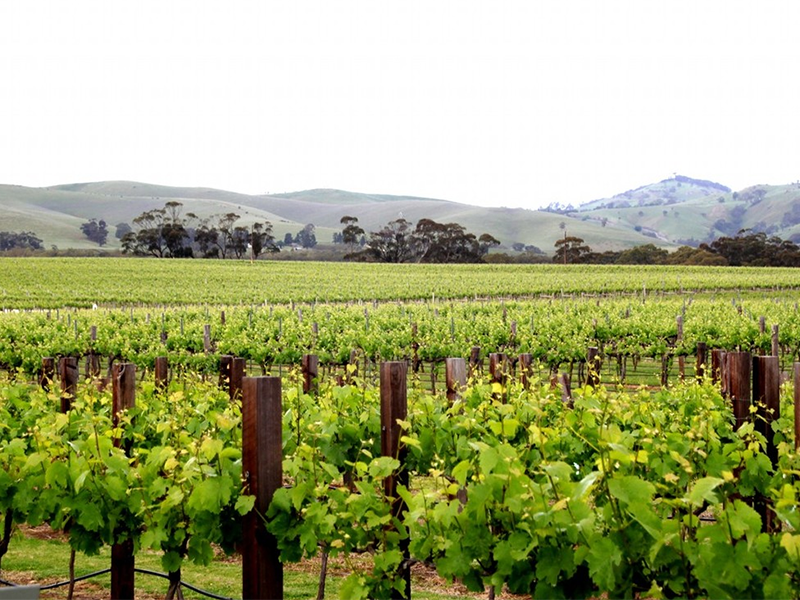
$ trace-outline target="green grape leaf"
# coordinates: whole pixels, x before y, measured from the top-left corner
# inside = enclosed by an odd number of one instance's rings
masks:
[[[697,481],[687,496],[687,500],[694,506],[701,507],[705,502],[714,503],[718,502],[714,490],[725,482],[723,479],[714,477],[703,477]]]
[[[254,495],[239,495],[235,504],[235,509],[239,514],[243,516],[250,512],[253,508],[256,498]],[[281,508],[288,511],[290,505],[288,497],[286,494],[282,495],[284,504]],[[273,495],[272,504],[276,502],[276,497],[283,488],[281,488]]]
[[[634,476],[624,476],[609,478],[608,485],[610,493],[624,504],[641,503],[646,503],[651,501],[656,487],[651,483]]]
[[[597,586],[602,590],[614,590],[616,582],[616,573],[614,567],[622,563],[623,553],[610,537],[595,537],[591,542],[591,547],[586,559],[589,567],[590,576]]]

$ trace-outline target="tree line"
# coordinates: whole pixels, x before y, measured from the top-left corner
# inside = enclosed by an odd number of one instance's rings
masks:
[[[5,252],[16,249],[29,250],[38,250],[42,249],[43,240],[37,237],[33,232],[25,231],[19,233],[4,231],[0,231],[0,251]]]
[[[490,248],[501,244],[498,240],[489,234],[484,233],[479,236],[469,232],[463,226],[456,223],[439,223],[431,219],[423,218],[413,227],[410,222],[402,218],[391,221],[378,231],[370,232],[369,237],[359,249],[355,249],[356,241],[366,233],[358,224],[358,218],[346,216],[341,219],[341,223],[345,226],[341,235],[342,243],[350,245],[351,251],[345,256],[346,260],[370,262],[409,263],[480,263],[488,253]]]
[[[620,251],[594,252],[580,237],[568,236],[556,241],[553,262],[569,264],[573,263],[590,264],[655,264],[725,266],[753,266],[800,267],[800,247],[792,241],[749,230],[740,230],[736,235],[721,237],[709,243],[702,243],[698,247],[682,246],[673,252],[648,244]]]
[[[486,232],[477,236],[458,223],[440,223],[428,218],[421,219],[414,225],[402,217],[391,221],[378,230],[367,233],[358,223],[358,218],[347,215],[340,219],[341,231],[334,234],[333,242],[346,245],[345,260],[368,262],[409,263],[501,263],[516,262],[529,263],[550,262],[566,264],[673,264],[719,266],[757,266],[800,267],[800,247],[795,242],[748,229],[701,244],[697,247],[685,245],[672,252],[651,243],[619,251],[596,252],[579,237],[566,235],[555,242],[553,256],[549,256],[536,246],[517,243],[512,245],[517,255],[489,251],[501,242]],[[122,253],[163,258],[245,258],[256,259],[265,254],[278,252],[285,246],[313,248],[317,245],[314,224],[307,224],[294,236],[288,232],[283,240],[276,241],[270,221],[255,222],[247,226],[240,224],[240,215],[232,212],[201,218],[191,212],[184,214],[181,202],[169,201],[161,208],[145,211],[133,220],[133,226],[124,223],[116,224],[116,236],[121,239]],[[20,250],[42,250],[42,240],[32,232],[0,232],[0,252]],[[109,227],[103,219],[91,219],[81,225],[81,230],[87,238],[103,246],[106,242]]]
[[[145,211],[133,220],[133,228],[121,237],[122,253],[144,256],[148,255],[160,258],[248,258],[255,259],[264,253],[279,251],[272,232],[272,224],[268,221],[253,223],[248,227],[237,224],[241,216],[233,212],[202,218],[191,212],[183,215],[181,202],[170,201],[162,208]]]
[[[148,255],[160,258],[257,258],[265,253],[280,251],[281,246],[297,245],[308,249],[317,245],[314,224],[308,224],[294,236],[288,233],[282,241],[276,241],[270,221],[256,222],[248,227],[237,224],[241,216],[232,212],[202,219],[193,213],[183,215],[181,202],[170,201],[162,208],[146,211],[133,220],[133,227],[121,237],[123,253],[143,256]],[[370,233],[368,238],[355,217],[345,215],[339,222],[344,226],[336,240],[349,247],[344,260],[399,263],[408,262],[444,263],[453,262],[481,262],[491,248],[501,243],[489,234],[476,236],[457,223],[442,224],[429,219],[422,219],[414,226],[403,218],[392,221],[379,230]],[[102,222],[93,219],[85,226],[98,228]]]

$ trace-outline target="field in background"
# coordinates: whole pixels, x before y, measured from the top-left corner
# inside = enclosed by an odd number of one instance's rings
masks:
[[[800,289],[800,269],[666,266],[546,265],[479,265],[377,264],[217,261],[98,258],[2,258],[0,262],[0,309],[15,309],[105,306],[246,305],[330,302],[506,298],[541,296],[628,294],[645,298],[654,294],[724,290],[738,292]]]

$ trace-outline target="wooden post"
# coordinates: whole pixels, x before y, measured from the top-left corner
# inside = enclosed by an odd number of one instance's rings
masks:
[[[711,355],[712,383],[716,384],[721,383],[723,395],[727,393],[724,374],[725,368],[725,361],[726,351],[719,349],[713,349]]]
[[[778,356],[758,356],[753,358],[753,402],[757,407],[757,413],[760,418],[756,422],[756,429],[763,434],[767,442],[767,453],[773,464],[777,465],[777,448],[774,443],[774,434],[771,424],[780,417],[780,372]]]
[[[226,390],[230,391],[231,369],[234,357],[231,355],[221,355],[219,365],[219,378],[218,383],[219,387]]]
[[[87,378],[92,379],[99,378],[100,374],[100,356],[94,353],[95,352],[90,352],[86,358],[86,374]]]
[[[231,364],[230,371],[229,394],[231,401],[240,401],[242,397],[243,381],[245,375],[246,365],[246,359],[239,357],[234,357]]]
[[[566,404],[569,408],[573,408],[573,400],[571,392],[570,378],[568,373],[562,372],[558,377],[558,382],[560,386],[561,390],[562,398],[562,403]]]
[[[213,347],[211,339],[211,325],[207,323],[204,327],[204,335],[203,339],[204,347],[204,351],[207,355],[213,351]]]
[[[467,378],[467,370],[466,361],[462,358],[445,358],[446,393],[450,405],[459,398],[460,391],[466,386]]]
[[[489,370],[492,382],[505,386],[508,378],[508,361],[506,353],[490,353],[489,358]]]
[[[669,373],[671,360],[669,352],[665,352],[661,358],[661,386],[666,388],[669,384]]]
[[[756,420],[755,427],[766,439],[766,452],[773,466],[777,466],[778,458],[777,448],[774,442],[774,433],[772,429],[772,422],[780,418],[780,369],[778,356],[758,356],[753,358],[753,402],[757,407],[757,413],[760,418]],[[765,496],[759,494],[756,499],[755,506],[762,518],[762,531],[771,533],[776,531],[780,526],[772,509],[770,500]]]
[[[40,381],[40,385],[44,391],[49,392],[51,386],[55,379],[56,374],[55,361],[54,357],[43,357],[42,362]]]
[[[705,342],[698,342],[696,350],[696,363],[695,372],[698,382],[702,382],[704,376],[707,359],[707,346]]]
[[[169,375],[168,360],[166,356],[155,357],[154,373],[155,385],[158,390],[164,390],[168,387]]]
[[[307,394],[317,389],[317,380],[319,372],[319,359],[317,355],[309,354],[304,354],[302,357],[302,365],[301,365],[303,380],[303,392]]]
[[[274,493],[282,484],[282,447],[281,426],[282,418],[280,377],[247,377],[243,379],[242,438],[242,464],[244,481],[248,493],[256,496],[254,508],[243,519],[242,578],[244,600],[267,598],[283,599],[283,571],[275,538],[266,529],[261,516],[266,514]]]
[[[135,365],[131,363],[118,363],[113,365],[112,374],[112,421],[115,428],[119,423],[119,414],[126,410],[135,406]]]
[[[59,368],[61,376],[61,412],[65,413],[70,410],[72,401],[76,398],[79,375],[77,359],[73,357],[62,357],[59,362]]]
[[[751,397],[751,382],[752,358],[750,352],[727,352],[726,357],[726,389],[732,403],[735,420],[735,428],[737,429],[750,418],[749,412]]]
[[[400,445],[402,430],[397,421],[407,419],[407,363],[402,361],[381,362],[380,369],[381,418],[381,455],[395,458],[400,461],[400,468],[398,473],[386,477],[384,481],[384,491],[386,496],[393,499],[392,514],[400,520],[408,508],[397,492],[398,485],[408,488],[408,472],[405,467],[406,449]],[[400,541],[400,547],[404,558],[398,570],[398,574],[405,582],[405,595],[392,591],[392,598],[403,598],[410,600],[411,594],[409,539],[407,538]]]
[[[135,562],[133,540],[129,537],[112,545],[111,558],[111,600],[134,598]],[[113,366],[112,375],[112,422],[116,428],[119,424],[119,414],[135,406],[135,366],[131,363],[120,363]],[[119,446],[121,440],[115,440],[115,445]],[[129,454],[128,447],[125,454]]]
[[[481,358],[481,348],[478,346],[472,346],[469,359],[469,376],[474,377],[482,370],[483,366],[483,362]]]
[[[599,355],[599,351],[597,347],[592,346],[587,348],[587,357],[586,361],[587,373],[587,379],[586,381],[587,385],[594,388],[600,385],[600,374],[601,360]]]
[[[528,389],[530,385],[532,377],[532,354],[528,353],[519,354],[518,361],[518,372],[521,385],[526,389]]]

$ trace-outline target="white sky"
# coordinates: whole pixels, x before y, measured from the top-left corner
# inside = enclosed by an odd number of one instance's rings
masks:
[[[713,180],[736,189],[759,183],[782,184],[800,179],[800,2],[717,0],[330,1],[76,0],[1,0],[0,5],[0,183],[34,186],[115,179],[184,186],[206,186],[247,193],[282,192],[325,187],[361,192],[425,196],[481,205],[539,207],[554,201],[577,204],[680,174]]]

